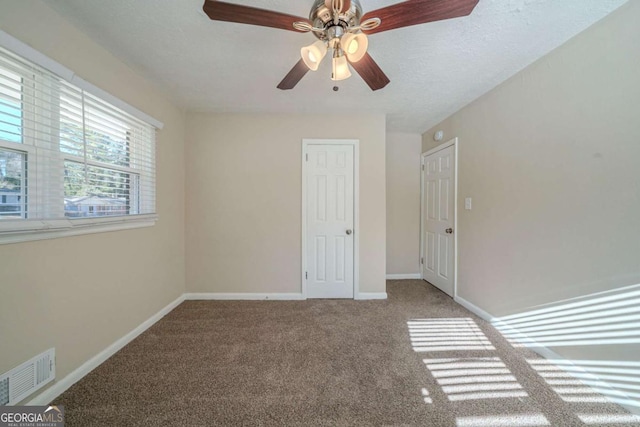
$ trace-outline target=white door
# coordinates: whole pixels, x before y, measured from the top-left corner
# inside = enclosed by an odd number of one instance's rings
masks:
[[[306,263],[307,269],[305,276],[308,298],[354,298],[354,233],[359,231],[354,229],[354,145],[308,145],[306,155],[306,192],[307,196],[306,217]]]
[[[455,250],[454,228],[455,220],[455,148],[453,144],[439,151],[423,157],[423,203],[422,228],[423,232],[422,241],[423,249],[422,270],[423,278],[449,295],[454,296],[454,272]]]

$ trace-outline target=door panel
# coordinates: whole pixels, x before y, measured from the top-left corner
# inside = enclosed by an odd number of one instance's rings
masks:
[[[344,282],[345,278],[345,248],[346,238],[341,236],[335,238],[336,258],[335,278],[333,279],[337,282]]]
[[[316,236],[316,247],[315,245],[316,262],[314,266],[316,274],[315,276],[317,282],[326,282],[326,265],[327,267],[326,258],[326,236]]]
[[[453,279],[455,248],[454,230],[455,194],[455,146],[450,146],[424,158],[423,189],[423,222],[422,226],[424,231],[423,248],[424,259],[422,273],[424,279],[451,296],[454,294],[454,283]]]
[[[437,272],[439,277],[446,280],[449,276],[448,271],[448,264],[449,240],[446,236],[440,235],[438,245],[438,259],[439,263]]]
[[[326,193],[327,189],[327,176],[316,176],[316,186],[317,212],[316,221],[326,221],[327,213],[327,197]]]
[[[440,221],[450,221],[449,201],[451,196],[450,195],[451,179],[444,178],[439,180],[439,218]]]
[[[354,145],[308,145],[307,150],[308,157],[306,171],[307,177],[307,245],[306,252],[308,270],[306,276],[308,298],[353,298],[354,260],[354,223]],[[346,234],[349,229],[352,234]]]
[[[425,256],[426,262],[425,267],[429,272],[429,274],[435,274],[435,264],[436,260],[435,253],[435,241],[436,235],[432,232],[427,232],[426,235],[426,258]]]

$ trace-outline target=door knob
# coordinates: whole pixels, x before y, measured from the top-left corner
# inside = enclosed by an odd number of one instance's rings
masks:
[[[346,232],[347,235],[351,235],[352,234],[352,230],[351,229],[347,229]]]
[[[448,234],[453,234],[453,229],[451,228],[449,228],[444,231]]]

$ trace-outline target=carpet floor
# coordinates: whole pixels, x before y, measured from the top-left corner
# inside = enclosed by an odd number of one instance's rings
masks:
[[[65,406],[66,426],[434,426],[438,427],[573,426],[640,426],[640,421],[529,350],[512,346],[490,325],[423,281],[388,281],[388,301],[315,300],[303,301],[186,301],[56,399],[54,403]]]

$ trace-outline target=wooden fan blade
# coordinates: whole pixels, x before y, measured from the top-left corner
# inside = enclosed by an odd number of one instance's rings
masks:
[[[298,21],[311,22],[304,18],[272,11],[246,6],[222,2],[215,0],[205,0],[203,7],[204,12],[208,15],[210,19],[215,20],[269,27],[299,32],[293,27],[293,23]]]
[[[369,86],[374,91],[384,88],[390,81],[389,79],[378,65],[367,52],[364,57],[359,62],[350,62],[351,65]]]
[[[381,25],[374,29],[365,31],[367,34],[371,34],[414,25],[443,20],[465,16],[469,15],[480,0],[408,0],[403,2],[369,12],[363,16],[362,22],[368,19],[377,17],[381,19]]]
[[[282,90],[286,90],[293,89],[301,79],[305,76],[309,69],[301,58],[298,62],[278,85],[277,88]]]

